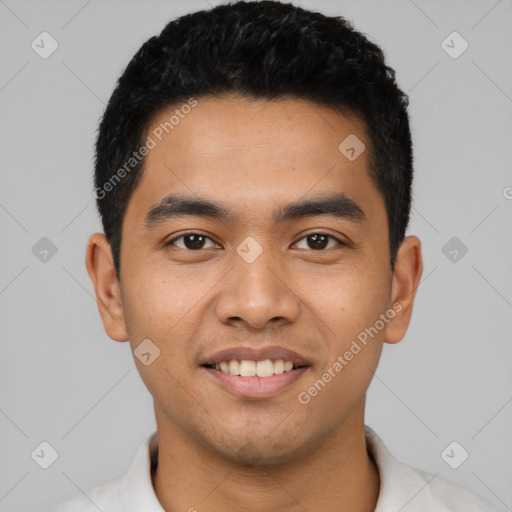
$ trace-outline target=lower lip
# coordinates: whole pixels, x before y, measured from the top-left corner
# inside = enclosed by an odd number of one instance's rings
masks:
[[[245,377],[228,374],[212,368],[202,367],[213,379],[223,387],[235,395],[247,398],[259,399],[273,397],[295,382],[304,374],[308,367],[302,367],[286,372],[268,377]]]

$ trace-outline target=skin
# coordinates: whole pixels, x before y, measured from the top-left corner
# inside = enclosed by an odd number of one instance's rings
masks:
[[[374,511],[380,486],[379,473],[367,452],[363,431],[365,396],[385,343],[397,343],[404,337],[411,318],[415,294],[423,269],[420,239],[408,235],[400,246],[393,274],[389,262],[388,229],[384,199],[367,173],[367,151],[351,162],[337,148],[348,135],[354,134],[369,147],[363,124],[355,115],[342,115],[330,109],[300,100],[267,101],[230,97],[216,98],[200,97],[197,106],[147,154],[144,174],[129,202],[123,224],[121,252],[121,283],[116,280],[110,247],[103,233],[94,233],[89,240],[85,262],[95,290],[105,330],[114,341],[129,341],[133,351],[147,337],[160,349],[160,356],[147,367],[134,357],[137,368],[153,398],[159,441],[159,464],[152,483],[164,510],[235,511]],[[244,399],[225,390],[199,366],[204,357],[223,349],[243,345],[257,348],[277,345],[296,351],[311,365],[299,379],[276,395],[265,399]],[[240,215],[236,223],[190,216],[159,223],[149,230],[143,222],[150,208],[169,193],[184,193],[223,202]],[[365,211],[366,219],[360,223],[323,214],[276,224],[270,215],[276,208],[298,199],[336,191],[345,193]],[[401,304],[401,310],[306,406],[297,399],[299,392],[308,390],[366,328],[371,326],[394,304]],[[249,264],[235,252],[238,245],[251,235],[264,250],[256,260]],[[183,237],[164,245],[189,230],[208,236],[201,249],[192,250]],[[340,245],[333,239],[319,250],[305,235],[329,233],[347,245]],[[164,111],[153,122],[152,129],[170,118]]]

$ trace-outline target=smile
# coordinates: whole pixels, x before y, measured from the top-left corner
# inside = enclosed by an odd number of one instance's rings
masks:
[[[278,395],[290,387],[308,370],[309,366],[298,366],[289,361],[281,360],[266,360],[260,361],[231,359],[220,363],[202,365],[203,369],[216,384],[233,395],[247,399],[265,399]]]
[[[247,377],[254,377],[267,378],[272,376],[281,374],[285,372],[289,372],[299,367],[298,365],[294,365],[292,361],[280,359],[274,360],[268,359],[260,361],[231,359],[227,361],[222,361],[216,364],[206,365],[205,366],[219,370],[224,373],[236,376]]]

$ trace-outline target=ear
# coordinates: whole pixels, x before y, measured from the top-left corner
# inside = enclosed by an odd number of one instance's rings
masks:
[[[111,247],[106,237],[103,233],[94,233],[89,239],[86,251],[86,264],[87,270],[94,287],[97,300],[98,308],[105,330],[109,337],[116,341],[128,341],[128,336],[125,325],[122,301],[120,288],[113,263]]]
[[[416,293],[423,271],[423,265],[421,249],[421,242],[417,236],[408,236],[403,241],[398,251],[392,280],[391,301],[391,310],[395,311],[395,315],[388,323],[384,339],[386,342],[391,344],[398,343],[405,335],[411,319],[414,301]]]

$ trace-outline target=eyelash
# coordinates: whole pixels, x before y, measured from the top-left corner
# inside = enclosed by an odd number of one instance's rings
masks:
[[[210,237],[200,232],[191,231],[182,234],[168,241],[164,246],[169,246],[174,245],[173,242],[187,236],[192,235],[198,235],[203,237],[215,243]],[[313,232],[305,235],[299,239],[297,243],[304,239],[314,235],[322,235],[326,236],[331,239],[335,240],[339,246],[346,246],[346,244],[342,241],[336,237],[327,233],[321,232]],[[203,249],[192,250],[190,249],[178,247],[178,249],[182,249],[188,252],[199,252],[203,250]],[[311,251],[316,252],[324,252],[329,249],[322,249],[316,250],[310,249]]]

